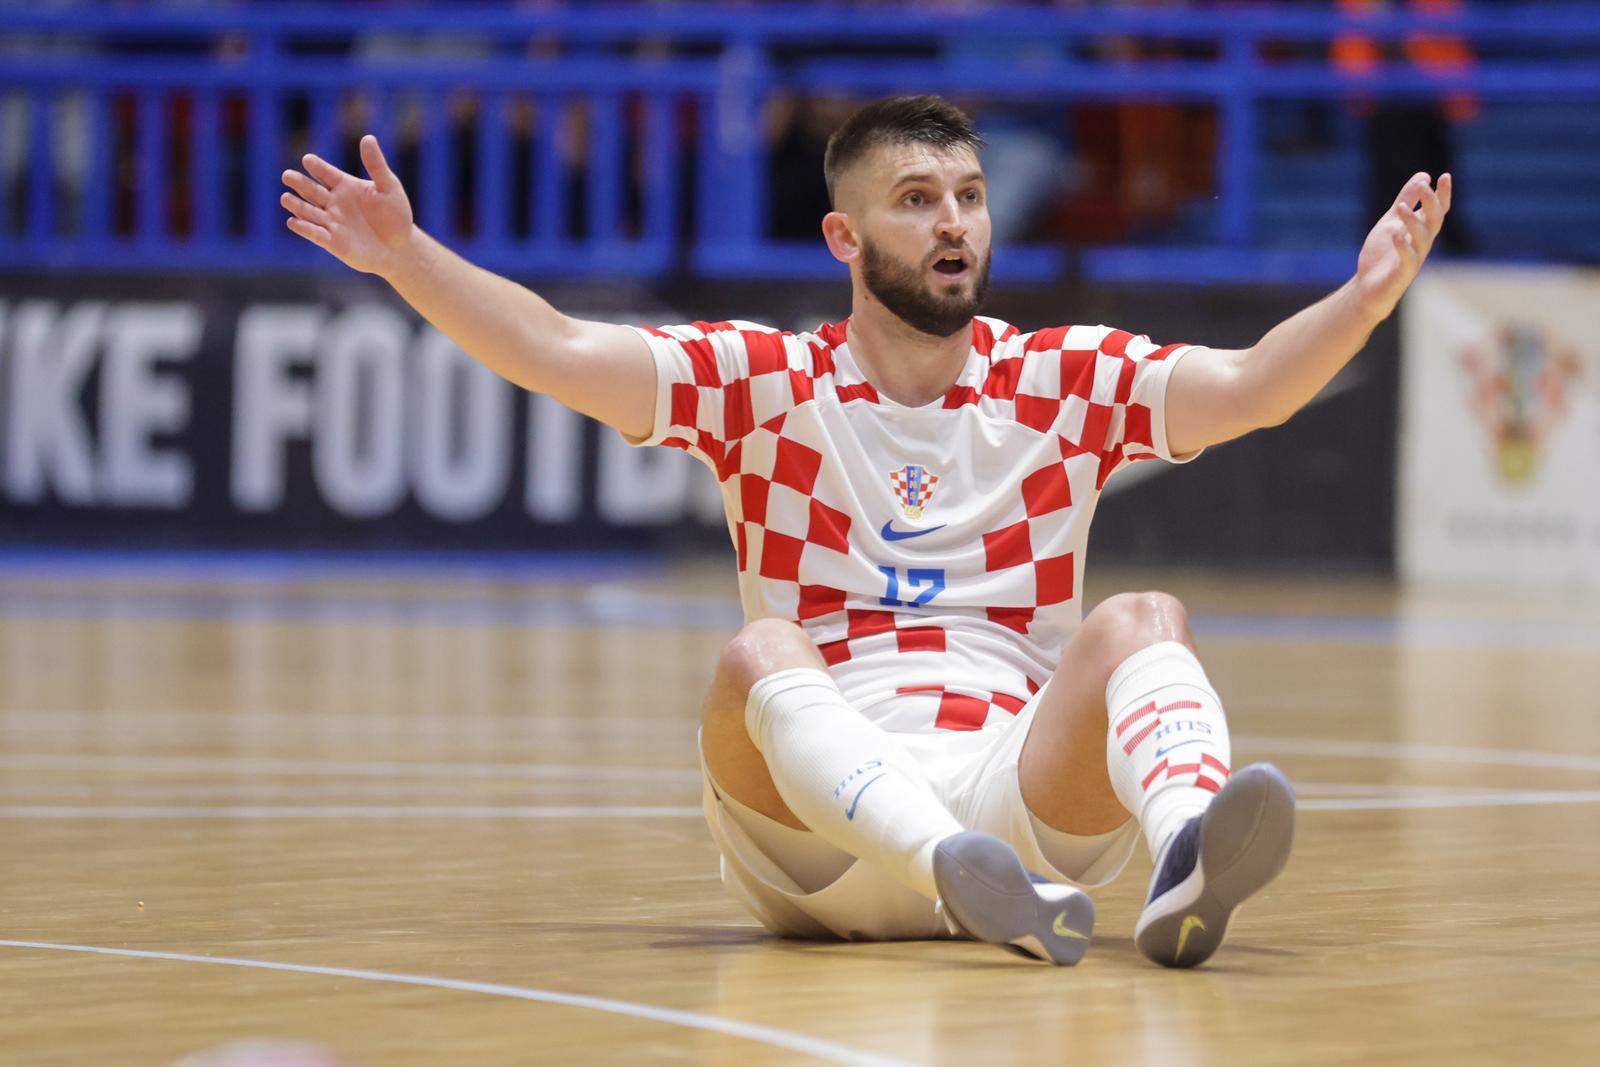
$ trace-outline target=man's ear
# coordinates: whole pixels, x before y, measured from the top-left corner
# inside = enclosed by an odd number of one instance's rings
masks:
[[[851,263],[861,256],[861,247],[849,215],[839,211],[831,211],[822,219],[822,231],[829,251],[840,262]]]

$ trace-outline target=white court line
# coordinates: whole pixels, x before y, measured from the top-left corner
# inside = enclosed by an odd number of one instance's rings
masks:
[[[301,777],[336,776],[455,779],[535,779],[591,781],[620,778],[673,782],[699,781],[699,772],[685,768],[632,768],[488,763],[316,761],[238,757],[23,755],[0,755],[0,768],[29,769],[282,774]],[[252,805],[196,806],[82,806],[0,805],[0,818],[38,819],[331,818],[557,819],[564,818],[685,818],[699,816],[700,808],[691,806],[274,806]],[[1301,755],[1600,771],[1600,756],[1522,750],[1373,741],[1245,736],[1234,739],[1238,747]],[[1600,803],[1600,790],[1499,790],[1476,786],[1423,795],[1353,796],[1303,799],[1297,807],[1306,811],[1395,810]],[[1324,791],[1351,793],[1362,787],[1337,784]],[[1395,788],[1379,784],[1367,787],[1376,793]]]
[[[281,802],[301,804],[371,801],[416,804],[447,804],[458,799],[466,803],[585,803],[582,797],[598,795],[599,801],[611,803],[642,803],[637,793],[667,800],[692,798],[689,783],[586,781],[520,781],[512,783],[486,783],[481,781],[317,780],[240,779],[202,784],[147,778],[115,780],[106,776],[82,782],[58,775],[41,781],[36,776],[0,775],[0,803],[115,802],[126,804],[153,803],[164,804],[222,802],[238,804]]]
[[[107,770],[152,773],[174,772],[276,774],[299,777],[338,776],[461,779],[619,780],[626,781],[650,780],[699,783],[699,769],[504,763],[332,761],[258,757],[23,754],[0,754],[0,768],[19,770]],[[1329,739],[1236,736],[1233,744],[1287,754],[1532,767],[1600,772],[1600,756],[1508,749]]]
[[[251,757],[22,754],[0,754],[0,768],[19,770],[106,770],[151,773],[273,774],[302,777],[338,776],[463,779],[613,780],[630,782],[642,780],[700,783],[699,769],[503,763],[338,761]]]
[[[0,805],[0,818],[39,819],[285,819],[426,818],[457,819],[700,818],[704,811],[698,806],[152,806],[72,806]]]
[[[883,1056],[785,1030],[690,1012],[612,999],[531,988],[413,975],[235,958],[52,943],[0,940],[0,947],[68,952],[258,969],[435,988],[583,1008],[743,1038],[850,1067],[910,1067],[909,1062]]]
[[[145,780],[76,782],[0,780],[0,799],[19,804],[64,803],[174,804],[216,802],[243,805],[281,801],[305,805],[326,795],[332,803],[350,804],[355,799],[397,798],[419,804],[425,794],[435,807],[448,803],[445,798],[464,796],[468,801],[498,800],[507,803],[524,803],[534,800],[533,793],[578,791],[602,793],[605,800],[621,802],[615,791],[621,783],[602,781],[520,782],[508,787],[506,796],[486,797],[484,783],[473,781],[430,781],[426,783],[387,780],[306,782],[240,781],[201,785]],[[1298,796],[1384,796],[1426,793],[1493,792],[1496,788],[1483,786],[1305,782],[1297,779],[1294,784]],[[656,782],[632,783],[653,792],[682,795],[685,790],[675,785]],[[563,798],[565,807],[577,802],[575,798]]]
[[[1590,771],[1600,771],[1600,756],[1507,749],[1373,741],[1245,736],[1232,739],[1236,746],[1258,747],[1277,753],[1339,757],[1384,759],[1488,765],[1502,765]]]
[[[300,777],[341,776],[456,779],[649,780],[699,783],[699,769],[538,764],[450,762],[441,761],[393,762],[216,756],[84,755],[37,753],[33,754],[0,754],[0,768],[23,770],[110,770],[135,772],[240,773],[277,774]],[[1600,772],[1600,756],[1508,749],[1371,741],[1251,736],[1235,736],[1234,744],[1290,754],[1536,767]]]
[[[436,807],[354,806],[87,806],[0,805],[0,819],[109,820],[216,819],[259,820],[282,819],[455,819],[459,820],[623,818],[699,818],[703,813],[699,806],[523,806]],[[1462,790],[1425,794],[1299,798],[1295,804],[1298,811],[1359,811],[1544,806],[1600,803],[1600,790],[1498,790]],[[1363,787],[1352,785],[1334,792],[1356,792]]]
[[[1481,807],[1509,807],[1600,803],[1600,790],[1558,791],[1523,791],[1502,790],[1487,792],[1467,791],[1446,794],[1378,797],[1355,797],[1297,800],[1296,809],[1300,811],[1351,811],[1441,809]]]
[[[1339,783],[1313,782],[1297,779],[1292,783],[1297,797],[1329,796],[1334,797],[1349,796],[1374,798],[1437,795],[1452,795],[1468,793],[1488,795],[1498,793],[1511,795],[1543,791],[1512,787],[1497,787],[1478,785],[1441,785],[1398,783]]]

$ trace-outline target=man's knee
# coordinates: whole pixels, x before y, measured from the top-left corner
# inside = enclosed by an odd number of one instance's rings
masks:
[[[1103,601],[1083,621],[1082,635],[1098,665],[1108,673],[1124,660],[1141,649],[1163,641],[1176,641],[1186,645],[1192,645],[1186,609],[1176,597],[1163,592],[1149,591],[1118,594]]]
[[[825,665],[813,643],[795,623],[775,618],[764,618],[748,623],[725,645],[718,661],[715,679],[704,710],[704,725],[731,720],[743,728],[744,705],[751,687],[762,678],[778,671],[796,667],[815,667],[822,670]]]
[[[781,619],[763,618],[746,624],[723,649],[718,668],[744,684],[746,689],[761,678],[776,671],[797,666],[824,666],[813,644],[797,624]]]
[[[724,648],[718,662],[715,679],[703,709],[700,745],[706,767],[719,790],[765,816],[796,829],[805,829],[779,796],[764,760],[746,729],[745,712],[750,688],[762,678],[779,670],[808,666],[825,666],[814,646],[796,624],[776,619],[760,619],[745,626]]]

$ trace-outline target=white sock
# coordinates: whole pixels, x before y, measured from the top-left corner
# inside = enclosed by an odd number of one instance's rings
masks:
[[[746,723],[750,738],[763,755],[780,796],[795,815],[819,837],[861,859],[879,864],[899,881],[930,899],[938,899],[932,873],[932,854],[939,841],[964,829],[943,806],[923,773],[892,735],[872,725],[846,702],[836,684],[822,669],[795,667],[766,676],[753,685],[746,706]]]
[[[1200,664],[1191,651],[1181,643],[1169,641],[1149,646],[1126,659],[1113,673],[1105,689],[1108,713],[1107,766],[1118,800],[1138,817],[1153,859],[1188,819],[1201,813],[1229,776],[1231,749],[1224,711]]]

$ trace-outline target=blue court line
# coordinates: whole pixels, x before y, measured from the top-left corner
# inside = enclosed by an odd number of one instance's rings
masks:
[[[28,548],[0,548],[0,579],[68,581],[81,580],[174,580],[263,582],[385,578],[437,580],[589,581],[623,576],[660,575],[668,565],[662,553],[639,551],[550,551],[252,550],[219,549],[211,550]]]
[[[422,624],[454,626],[603,626],[654,629],[698,628],[735,630],[743,623],[739,604],[721,600],[648,599],[625,594],[584,593],[562,598],[522,599],[513,597],[335,596],[322,593],[299,594],[264,586],[249,590],[211,590],[113,591],[54,589],[0,590],[0,617],[19,619],[143,619],[165,621],[255,621]]]
[[[428,624],[454,626],[602,626],[644,629],[736,630],[744,621],[740,606],[727,598],[653,594],[649,584],[670,574],[669,561],[663,556],[610,554],[373,554],[367,560],[342,554],[249,553],[242,568],[234,553],[182,554],[153,569],[144,553],[90,554],[90,568],[69,566],[64,555],[50,551],[37,556],[50,566],[11,571],[6,564],[35,559],[32,553],[0,552],[0,580],[65,581],[84,579],[243,581],[253,588],[187,588],[156,590],[109,590],[91,587],[7,588],[0,584],[0,617],[16,619],[78,619],[125,618],[173,621],[258,621]],[[1424,645],[1600,652],[1600,623],[1482,618],[1411,618],[1302,614],[1195,613],[1190,620],[1199,640],[1262,640],[1293,644]],[[558,595],[531,587],[528,596],[363,595],[287,589],[281,583],[318,579],[490,579],[511,584],[611,584]]]
[[[1489,618],[1398,618],[1383,616],[1337,616],[1246,614],[1191,615],[1192,627],[1198,639],[1251,639],[1306,644],[1345,644],[1368,645],[1421,644],[1457,647],[1513,647],[1540,650],[1574,650],[1600,653],[1600,623],[1579,623],[1544,620],[1512,620]]]

